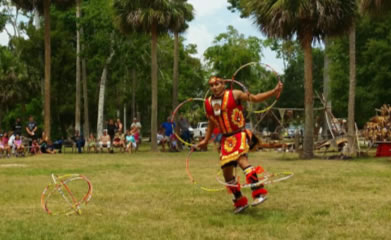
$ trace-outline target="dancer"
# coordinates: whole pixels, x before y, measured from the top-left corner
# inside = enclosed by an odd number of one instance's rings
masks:
[[[231,186],[227,187],[233,195],[234,208],[234,213],[239,213],[248,207],[248,201],[246,197],[241,194],[240,187],[234,175],[234,169],[238,164],[246,176],[246,182],[250,184],[258,182],[257,170],[249,164],[247,154],[253,144],[250,142],[257,139],[251,132],[245,129],[245,119],[243,113],[242,102],[246,101],[255,102],[261,102],[273,96],[278,98],[284,86],[280,80],[275,88],[264,93],[252,94],[237,90],[226,89],[224,81],[220,78],[212,76],[208,82],[213,96],[205,100],[205,107],[208,120],[208,126],[205,138],[196,146],[199,148],[205,147],[208,143],[211,137],[214,128],[217,126],[222,134],[220,152],[220,163],[226,183],[232,185],[238,185],[234,187]],[[256,206],[265,201],[267,192],[262,184],[252,188],[252,193],[253,201],[252,206]]]

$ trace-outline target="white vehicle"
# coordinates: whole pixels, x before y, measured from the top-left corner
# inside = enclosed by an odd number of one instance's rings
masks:
[[[194,138],[200,138],[205,136],[207,127],[208,127],[208,122],[200,122],[196,125],[198,126],[193,130],[193,134]]]

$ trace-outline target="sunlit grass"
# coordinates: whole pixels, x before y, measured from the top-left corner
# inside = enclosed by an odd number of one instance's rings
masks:
[[[243,214],[235,216],[232,212],[231,196],[224,191],[215,193],[206,192],[191,184],[185,172],[185,159],[188,152],[174,153],[151,153],[144,148],[135,154],[80,154],[44,155],[22,158],[0,159],[0,239],[165,239],[389,239],[391,233],[391,161],[386,158],[377,158],[353,160],[299,160],[294,153],[257,152],[250,155],[251,162],[255,165],[260,164],[269,172],[293,171],[296,175],[287,181],[267,186],[270,193],[268,201],[256,208],[250,208]],[[93,197],[89,204],[83,208],[81,216],[49,216],[40,208],[40,195],[44,188],[51,180],[50,173],[59,175],[71,173],[83,174],[90,179],[94,187]],[[217,155],[214,151],[194,153],[191,159],[191,171],[196,180],[202,185],[213,188],[221,186],[214,181],[218,170]],[[249,190],[244,190],[244,195],[251,196]],[[240,173],[242,181],[245,177]]]

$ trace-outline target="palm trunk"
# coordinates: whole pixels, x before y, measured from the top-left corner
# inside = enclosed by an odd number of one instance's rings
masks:
[[[309,159],[313,157],[313,94],[312,71],[312,46],[311,48],[312,37],[308,36],[305,38],[303,46],[304,48],[304,78],[305,84],[304,82],[305,94],[305,127],[304,131],[303,152],[303,159]]]
[[[44,10],[45,32],[45,88],[44,111],[44,129],[49,139],[50,139],[51,133],[51,107],[50,105],[51,95],[50,91],[51,87],[50,82],[51,84],[51,47],[50,30],[51,26],[50,19],[50,0],[44,0]]]
[[[356,28],[354,22],[349,33],[349,58],[350,62],[349,77],[349,92],[348,115],[348,151],[350,156],[354,156],[356,154],[355,139],[355,99],[356,77],[356,55]]]
[[[132,68],[132,98],[132,117],[135,118],[136,116],[136,72],[135,68]]]
[[[89,136],[89,116],[88,97],[88,92],[87,75],[87,71],[86,60],[83,56],[82,61],[82,74],[83,90],[84,110],[84,136],[87,137]],[[83,28],[82,27],[80,31],[81,35],[82,37],[84,33]],[[82,52],[84,49],[84,45],[81,46]]]
[[[328,37],[325,37],[324,42],[325,46],[324,61],[323,80],[323,94],[327,108],[331,111],[331,102],[329,99],[330,82],[329,71],[330,59],[328,56],[329,41],[330,41]],[[322,134],[324,138],[328,138],[328,128],[327,121],[328,120],[324,119],[323,129],[323,133]],[[327,117],[327,114],[325,114],[325,117]]]
[[[158,85],[158,78],[157,74],[158,69],[157,60],[157,25],[155,22],[152,26],[152,30],[151,33],[152,37],[151,44],[151,78],[152,98],[151,111],[151,150],[156,152],[157,150],[158,152],[157,143],[157,114],[158,108],[157,110],[158,93],[157,89]]]
[[[172,110],[174,110],[178,104],[178,78],[179,74],[178,71],[178,62],[179,58],[178,47],[179,45],[178,34],[179,36],[178,32],[174,32],[174,57],[173,76],[173,91],[172,106]]]
[[[80,28],[79,24],[80,18],[80,0],[76,0],[76,33],[77,37],[76,52],[76,96],[75,117],[75,130],[79,131],[80,133],[80,118],[81,114],[80,110],[81,100],[80,83],[81,71],[80,50]]]
[[[111,42],[111,53],[109,57],[106,60],[103,70],[100,83],[99,97],[98,108],[97,130],[97,135],[99,139],[103,132],[104,112],[105,90],[107,77],[108,67],[108,66],[111,62],[115,52],[113,48],[113,35],[110,37],[112,38]]]

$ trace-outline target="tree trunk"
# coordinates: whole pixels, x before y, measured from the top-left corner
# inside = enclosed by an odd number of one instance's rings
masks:
[[[80,28],[79,24],[80,18],[80,0],[76,0],[76,33],[77,37],[76,52],[76,90],[75,117],[75,130],[79,131],[80,133],[80,119],[81,113],[80,109],[81,103],[80,81],[81,73],[80,49]]]
[[[179,53],[178,49],[179,45],[178,32],[175,32],[174,35],[174,57],[173,76],[173,90],[172,107],[172,111],[174,111],[174,110],[178,104],[178,75],[179,77],[178,68]]]
[[[158,75],[157,54],[157,23],[154,23],[152,26],[151,36],[152,34],[151,45],[151,80],[152,95],[151,114],[151,150],[155,152],[158,151],[157,144],[157,115],[158,107],[157,109],[158,93],[157,89],[158,85],[158,78],[157,73]]]
[[[305,108],[305,120],[303,148],[303,159],[309,159],[313,157],[313,98],[313,94],[312,71],[312,46],[311,48],[312,37],[307,36],[303,43],[304,53],[304,72]]]
[[[49,139],[50,139],[51,133],[51,107],[50,105],[51,95],[50,91],[51,87],[51,47],[50,30],[51,26],[50,19],[50,0],[44,0],[44,10],[45,32],[45,88],[44,111],[44,129]]]
[[[105,91],[106,82],[107,78],[108,66],[111,62],[115,52],[113,48],[113,43],[114,39],[112,34],[111,39],[111,53],[109,57],[106,60],[103,70],[100,83],[99,97],[98,108],[97,130],[97,136],[99,139],[103,132],[104,112]]]
[[[87,71],[86,60],[83,56],[82,61],[82,74],[83,90],[84,110],[84,136],[87,137],[89,136],[89,116],[88,97],[88,92],[87,75]],[[82,37],[84,33],[83,28],[81,28],[80,32]],[[82,45],[81,48],[82,52],[84,49],[84,45]]]
[[[328,108],[331,112],[331,101],[329,100],[330,82],[329,71],[330,59],[328,56],[328,50],[330,42],[329,38],[325,36],[324,41],[325,46],[324,61],[323,80],[323,94],[326,104],[327,110]],[[324,119],[323,128],[323,133],[322,131],[323,138],[327,139],[328,137],[328,126],[327,121],[328,120]],[[326,116],[327,118],[327,114],[323,114]]]
[[[348,120],[347,122],[348,126],[348,151],[350,156],[355,156],[356,152],[355,137],[355,99],[356,77],[356,28],[353,22],[349,35],[349,60],[350,64],[349,71],[349,87]]]
[[[136,116],[136,72],[135,68],[132,68],[132,98],[132,117],[135,118]]]

